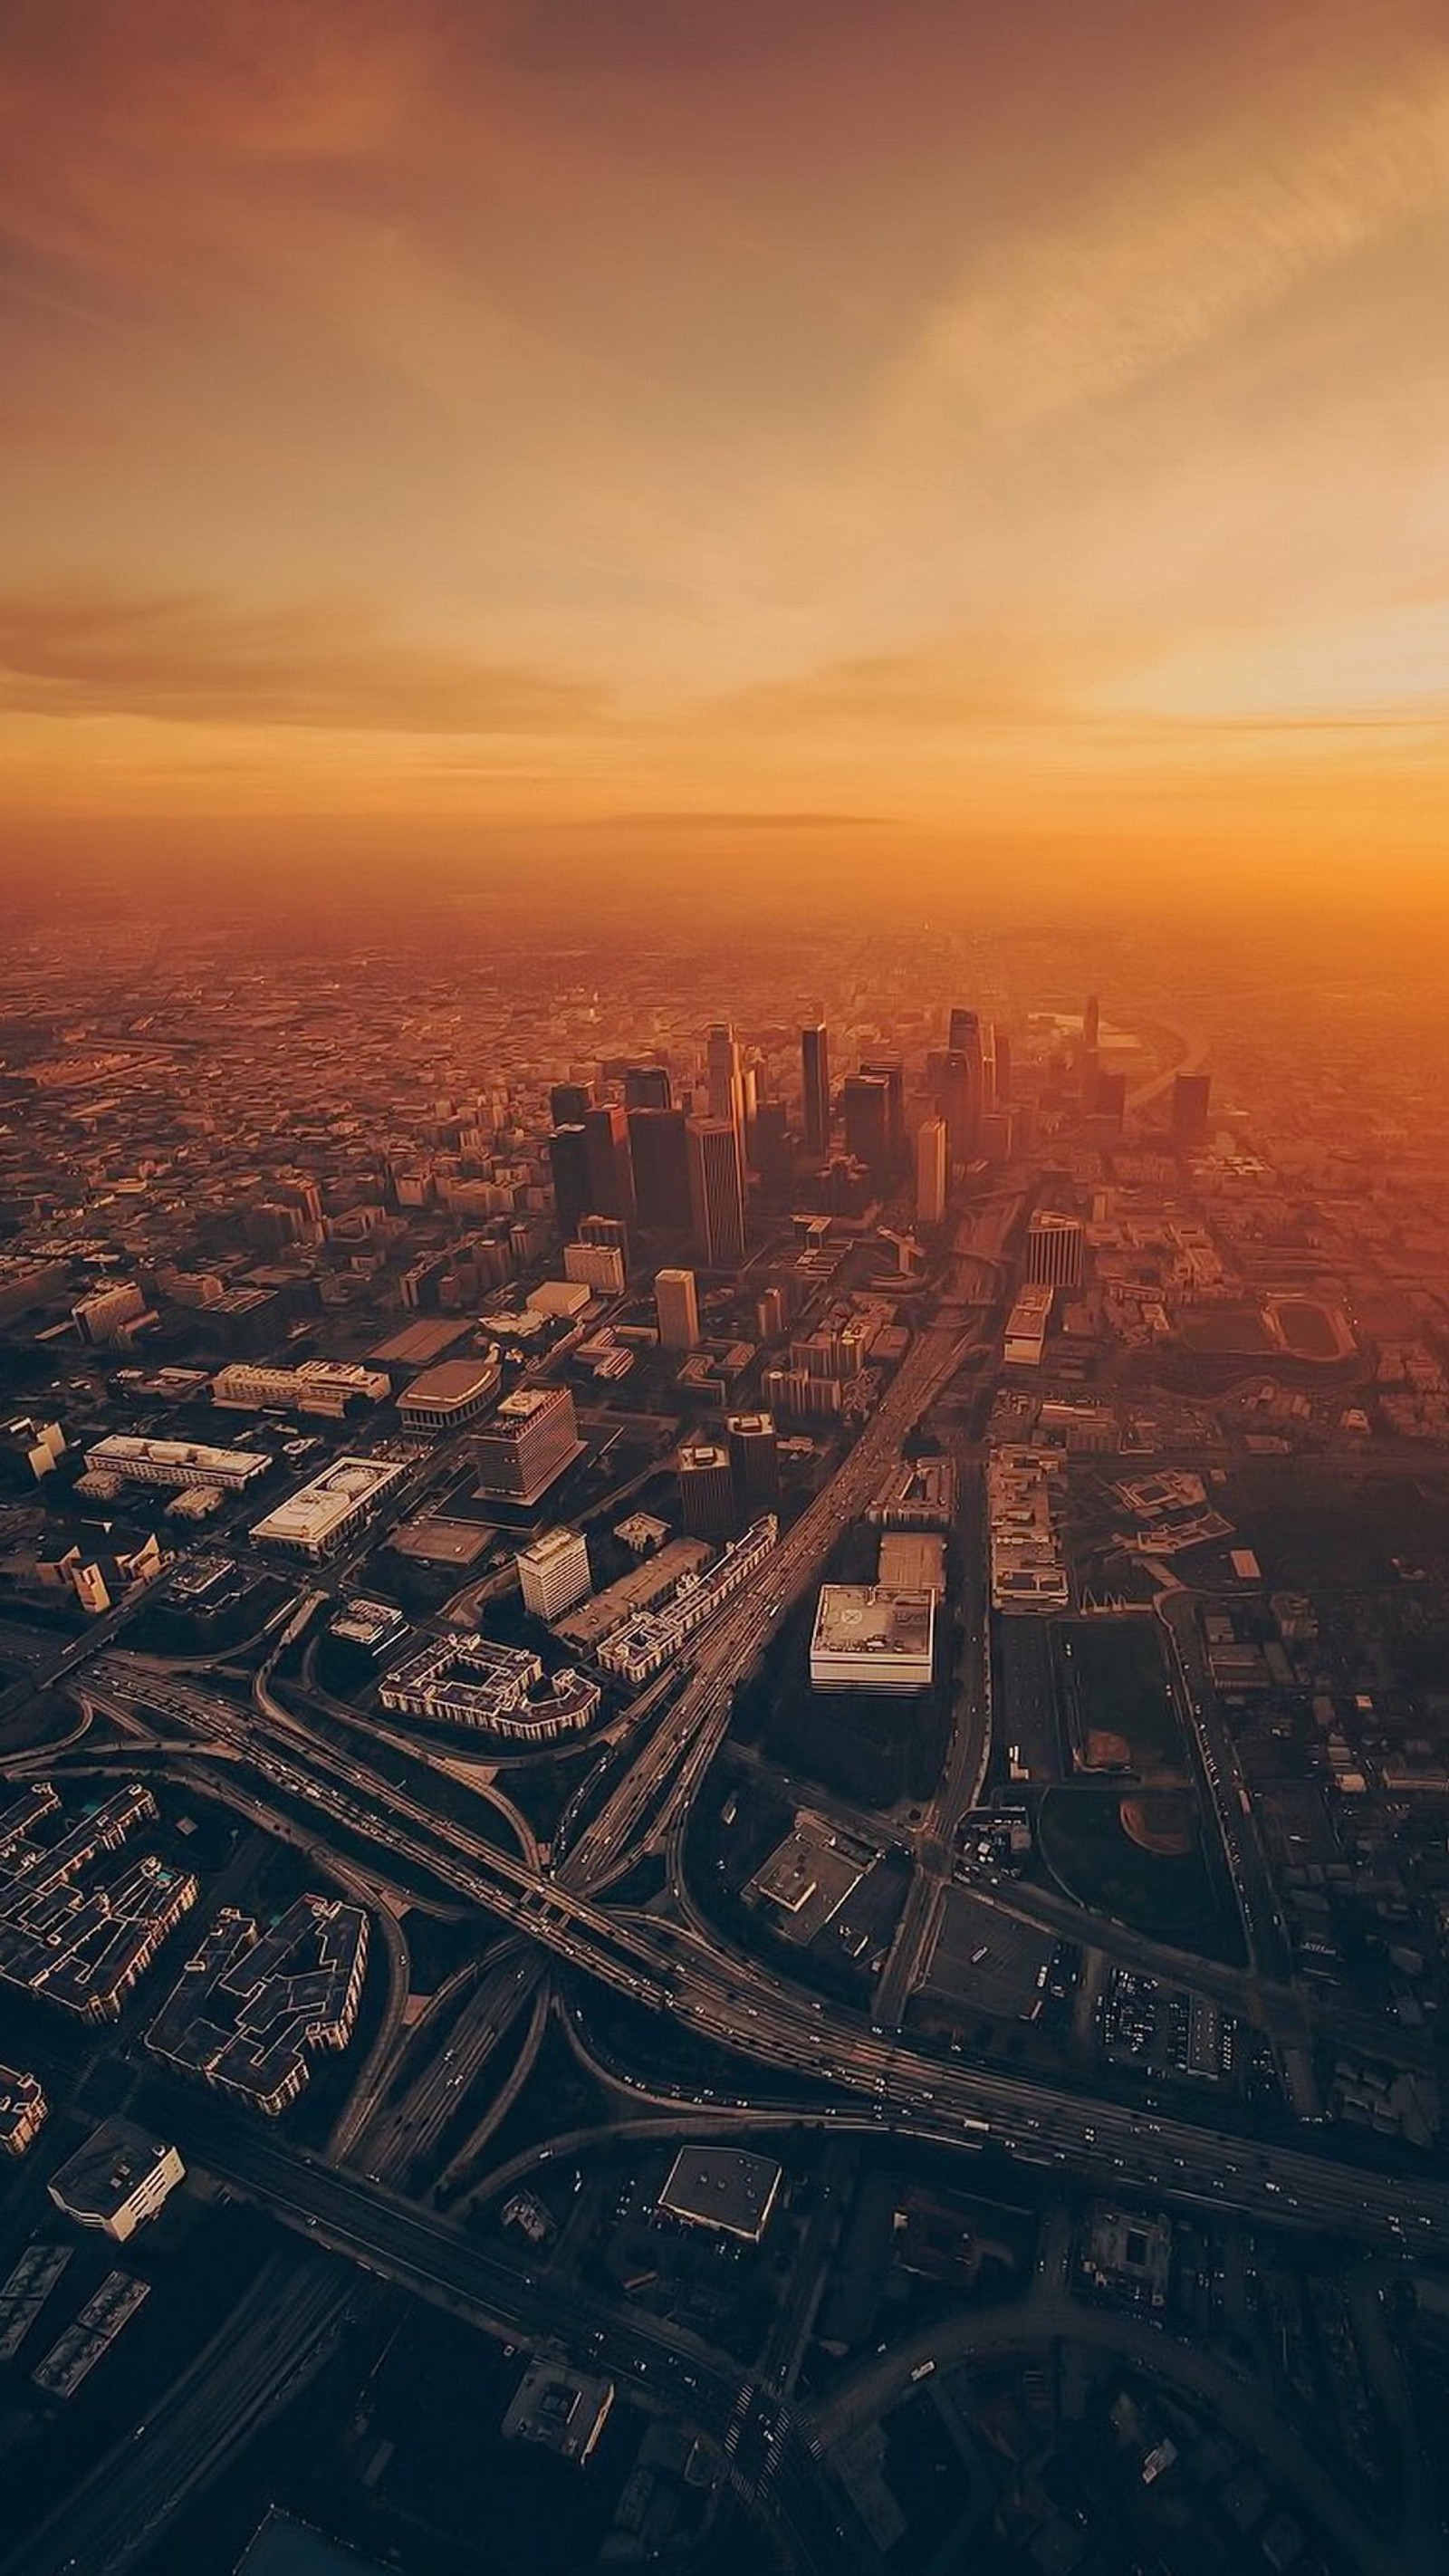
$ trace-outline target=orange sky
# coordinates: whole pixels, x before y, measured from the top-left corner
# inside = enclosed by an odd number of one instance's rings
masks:
[[[408,847],[610,849],[646,839],[680,864],[738,834],[779,861],[809,838],[924,852],[966,871],[1014,852],[1130,854],[1160,870],[1345,871],[1367,886],[1443,852],[1449,645],[1449,18],[1434,0],[538,0],[7,0],[0,26],[0,811],[9,866],[150,818],[234,853],[239,817],[302,860],[357,826]]]

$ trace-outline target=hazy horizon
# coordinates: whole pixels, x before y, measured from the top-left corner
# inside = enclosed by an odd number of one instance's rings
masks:
[[[307,872],[418,866],[490,882],[531,863],[558,877],[731,867],[743,882],[909,880],[923,898],[981,895],[1002,875],[1211,904],[1221,890],[1354,903],[1435,895],[1443,857],[1448,387],[1440,293],[1449,223],[1449,38],[1433,6],[1042,6],[690,6],[655,0],[603,12],[571,0],[309,0],[289,9],[49,2],[10,10],[0,42],[0,230],[6,245],[0,620],[0,863],[11,883],[50,868]]]

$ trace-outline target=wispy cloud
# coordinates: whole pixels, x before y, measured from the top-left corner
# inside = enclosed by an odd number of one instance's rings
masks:
[[[373,630],[357,611],[327,604],[246,610],[203,597],[64,593],[43,597],[0,597],[0,709],[56,716],[128,715],[172,721],[437,734],[544,734],[596,728],[608,717],[607,692],[591,684],[432,645],[415,645]]]
[[[1316,274],[1347,262],[1449,205],[1449,52],[1440,50],[1407,65],[1401,85],[1280,117],[1239,101],[1226,127],[1168,152],[1152,152],[1054,209],[1048,222],[977,250],[958,293],[930,314],[894,391],[899,402],[953,401],[1007,422],[1042,417],[1117,394],[1179,364],[1279,302]]]

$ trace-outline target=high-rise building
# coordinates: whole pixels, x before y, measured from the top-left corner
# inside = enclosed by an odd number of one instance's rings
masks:
[[[891,1159],[890,1150],[891,1105],[889,1081],[885,1075],[863,1071],[846,1076],[841,1095],[846,1151],[865,1167],[877,1186],[888,1177]]]
[[[687,1126],[692,1231],[699,1256],[706,1268],[733,1267],[743,1259],[746,1239],[743,1171],[740,1136],[735,1124],[725,1117],[691,1118]]]
[[[955,1007],[950,1012],[947,1041],[948,1051],[966,1055],[979,1065],[982,1057],[983,1044],[979,1014],[973,1009]]]
[[[685,1351],[693,1349],[699,1343],[700,1335],[695,1275],[691,1270],[680,1268],[663,1268],[655,1276],[655,1295],[660,1345],[663,1349]]]
[[[560,1233],[567,1239],[574,1239],[580,1221],[591,1205],[590,1175],[587,1134],[583,1123],[558,1126],[548,1140],[548,1155],[553,1185],[556,1218]]]
[[[709,1029],[707,1041],[707,1073],[709,1112],[711,1119],[728,1119],[743,1142],[745,1118],[744,1086],[739,1047],[731,1024],[715,1024]]]
[[[1095,1052],[1099,1046],[1100,1026],[1100,1009],[1098,997],[1092,993],[1087,999],[1083,1012],[1082,1027],[1082,1039],[1084,1048],[1090,1052]]]
[[[737,1514],[729,1450],[723,1444],[702,1442],[685,1445],[678,1453],[677,1460],[681,1520],[686,1533],[693,1537],[716,1540],[728,1539],[736,1526]]]
[[[1126,1073],[1119,1071],[1104,1071],[1098,1064],[1090,1113],[1098,1133],[1120,1135],[1125,1123],[1128,1087]]]
[[[629,1250],[628,1226],[620,1217],[591,1212],[580,1220],[577,1240],[583,1244],[610,1248],[619,1252],[627,1262]]]
[[[671,1076],[667,1068],[659,1065],[638,1065],[627,1068],[623,1080],[624,1104],[627,1111],[642,1109],[669,1110],[673,1105]]]
[[[1027,1235],[1027,1276],[1029,1283],[1072,1288],[1082,1283],[1084,1236],[1081,1220],[1067,1215],[1045,1210],[1032,1217]]]
[[[589,1110],[594,1105],[592,1084],[565,1082],[553,1086],[550,1092],[550,1109],[553,1127],[582,1126]]]
[[[938,1115],[924,1121],[916,1134],[916,1212],[918,1223],[938,1224],[944,1217],[948,1192],[949,1174],[948,1131],[945,1119]]]
[[[737,1509],[741,1519],[747,1523],[776,1508],[779,1500],[778,1440],[774,1418],[768,1411],[726,1416],[725,1429]]]
[[[793,1183],[793,1153],[786,1106],[782,1101],[768,1099],[758,1103],[753,1123],[753,1148],[756,1168],[765,1188],[779,1192],[789,1190]]]
[[[803,1028],[801,1035],[804,1143],[808,1154],[823,1159],[829,1146],[831,1102],[827,1029],[823,1022]]]
[[[899,1059],[878,1059],[862,1062],[861,1073],[884,1079],[887,1087],[887,1143],[888,1167],[892,1174],[899,1170],[903,1156],[905,1140],[904,1069]]]
[[[567,1281],[588,1287],[593,1294],[614,1297],[622,1295],[626,1280],[625,1256],[615,1245],[580,1239],[566,1245],[564,1249],[564,1273]]]
[[[591,1593],[592,1583],[587,1541],[582,1532],[566,1528],[556,1528],[541,1534],[530,1546],[519,1551],[515,1559],[525,1608],[534,1616],[552,1622]]]
[[[756,1331],[762,1343],[781,1339],[788,1327],[789,1311],[785,1290],[780,1284],[773,1284],[763,1292],[756,1304]]]
[[[938,1112],[947,1119],[950,1160],[953,1170],[963,1168],[977,1152],[980,1121],[984,1105],[985,1066],[980,1021],[976,1012],[960,1008],[951,1011],[948,1050],[929,1059],[928,1070]]]
[[[628,1112],[628,1133],[639,1223],[647,1228],[683,1232],[690,1226],[691,1218],[685,1112],[674,1107],[643,1108]]]
[[[627,1117],[623,1108],[613,1105],[591,1108],[584,1122],[589,1183],[589,1211],[622,1219],[627,1225],[635,1222],[637,1212]]]
[[[489,1422],[473,1434],[470,1443],[477,1472],[477,1490],[480,1496],[530,1503],[537,1499],[581,1452],[572,1397],[562,1386],[520,1387],[502,1401]]]
[[[1208,1133],[1211,1080],[1210,1074],[1198,1072],[1181,1072],[1174,1077],[1172,1103],[1172,1133],[1174,1143],[1182,1150],[1202,1145]]]
[[[999,1111],[1010,1105],[1012,1081],[1011,1042],[1008,1032],[999,1026],[993,1026],[992,1039],[992,1080],[991,1091],[992,1105]]]

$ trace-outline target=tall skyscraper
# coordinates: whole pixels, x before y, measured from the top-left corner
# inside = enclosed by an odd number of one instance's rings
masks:
[[[982,1057],[983,1045],[979,1014],[973,1009],[955,1007],[950,1012],[947,1041],[948,1050],[965,1055],[979,1066]]]
[[[591,1108],[584,1123],[590,1191],[589,1212],[616,1217],[631,1225],[636,1221],[637,1209],[626,1113],[621,1107],[612,1105]]]
[[[822,1159],[828,1150],[830,1125],[830,1084],[827,1030],[824,1022],[805,1027],[801,1034],[804,1144],[808,1153]]]
[[[698,1345],[700,1334],[695,1274],[687,1268],[665,1268],[658,1271],[655,1280],[655,1299],[660,1345],[666,1350],[689,1351]]]
[[[793,1183],[793,1151],[785,1104],[777,1100],[763,1100],[757,1106],[754,1125],[754,1147],[757,1169],[766,1188],[777,1191],[789,1190]]]
[[[1091,1113],[1097,1131],[1120,1135],[1124,1127],[1127,1102],[1127,1075],[1120,1071],[1102,1071],[1099,1061],[1094,1084]]]
[[[591,1208],[591,1185],[587,1134],[583,1123],[560,1126],[548,1139],[548,1154],[553,1185],[557,1223],[566,1241],[576,1238],[579,1221]]]
[[[1100,1009],[1098,997],[1092,993],[1087,999],[1083,1012],[1082,1029],[1083,1048],[1093,1053],[1098,1047],[1100,1034]]]
[[[924,1121],[916,1134],[916,1213],[918,1222],[926,1224],[940,1223],[945,1213],[949,1180],[948,1130],[945,1119],[938,1115]]]
[[[666,1067],[657,1065],[638,1065],[627,1068],[623,1078],[624,1104],[627,1112],[638,1109],[670,1109],[673,1104],[671,1075]]]
[[[883,1184],[890,1171],[890,1086],[885,1074],[862,1072],[848,1074],[842,1086],[841,1096],[846,1152],[866,1167],[874,1184]]]
[[[1010,1106],[1012,1076],[1010,1036],[999,1026],[994,1026],[992,1034],[992,1106],[999,1110]]]
[[[550,1093],[550,1109],[554,1128],[582,1125],[593,1102],[592,1084],[565,1082],[553,1086]]]
[[[1198,1072],[1181,1072],[1174,1077],[1172,1101],[1172,1133],[1174,1143],[1180,1148],[1192,1148],[1204,1143],[1208,1132],[1211,1079],[1210,1074]]]
[[[707,1080],[710,1118],[730,1120],[743,1144],[745,1113],[744,1089],[739,1048],[731,1024],[715,1024],[709,1030],[707,1042]]]
[[[647,1228],[684,1232],[691,1222],[685,1113],[679,1108],[643,1108],[627,1112],[629,1142],[639,1223]]]
[[[685,1532],[692,1537],[718,1541],[728,1538],[737,1526],[737,1513],[729,1450],[720,1442],[697,1442],[682,1446],[676,1457],[681,1519]]]
[[[955,1007],[950,1014],[945,1084],[936,1105],[947,1116],[952,1167],[964,1165],[977,1151],[979,1124],[984,1106],[984,1049],[981,1025],[977,1011]]]
[[[883,1078],[887,1086],[887,1146],[888,1168],[893,1175],[899,1170],[904,1153],[905,1135],[904,1069],[898,1058],[862,1061],[862,1073]]]
[[[725,1426],[735,1499],[740,1518],[748,1522],[778,1507],[780,1489],[777,1433],[773,1417],[768,1411],[726,1416]]]
[[[1032,1217],[1027,1236],[1027,1278],[1031,1284],[1074,1287],[1082,1283],[1084,1236],[1080,1219],[1047,1210]]]
[[[699,1257],[707,1268],[733,1267],[743,1259],[745,1244],[744,1181],[741,1142],[735,1123],[726,1117],[692,1118],[687,1125],[692,1230]]]
[[[980,1113],[979,1093],[973,1082],[970,1060],[960,1051],[948,1050],[932,1054],[928,1060],[928,1074],[937,1113],[945,1117],[948,1131],[948,1161],[953,1172],[962,1169],[975,1151]]]

